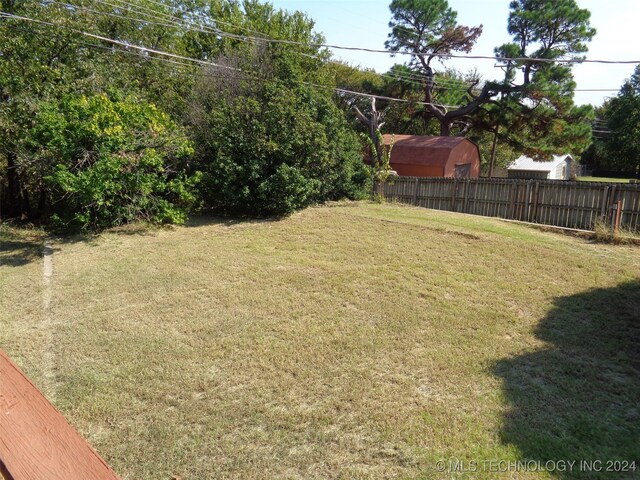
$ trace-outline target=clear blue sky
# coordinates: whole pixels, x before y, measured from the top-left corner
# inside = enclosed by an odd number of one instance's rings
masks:
[[[316,30],[324,34],[328,44],[383,49],[389,30],[390,13],[388,7],[390,0],[270,0],[277,8],[303,11],[316,21]],[[640,0],[577,0],[581,8],[587,8],[591,13],[591,24],[598,32],[589,46],[588,59],[640,60],[640,50],[637,39],[640,28]],[[510,38],[506,29],[510,0],[449,0],[450,6],[458,12],[458,23],[472,27],[483,23],[483,34],[472,52],[476,55],[493,55],[493,48],[508,42]],[[575,103],[600,105],[605,97],[615,95],[622,84],[633,73],[634,65],[581,64],[573,67],[578,89],[614,89],[610,92],[576,92]],[[406,61],[401,55],[393,59],[386,55],[361,52],[350,52],[335,50],[334,55],[352,64],[372,68],[379,72],[385,72],[392,64]],[[477,69],[485,80],[499,79],[501,73],[491,60],[449,60],[446,65],[464,72]]]

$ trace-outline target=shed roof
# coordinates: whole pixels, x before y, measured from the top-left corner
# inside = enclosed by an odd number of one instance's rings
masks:
[[[383,140],[386,145],[390,144],[392,136],[394,140],[394,146],[440,149],[451,149],[463,143],[470,141],[462,137],[425,136],[411,135],[399,135],[383,134]]]
[[[457,150],[458,155],[463,151],[475,150],[479,159],[479,153],[477,145],[465,138],[461,137],[426,136],[410,135],[397,135],[385,134],[383,137],[383,144],[389,145],[393,137],[393,148],[391,161],[397,163],[437,165],[444,166],[452,156],[454,150]]]
[[[552,160],[546,161],[537,161],[529,157],[523,155],[511,163],[506,169],[513,170],[542,171],[551,171],[556,168],[568,158],[573,160],[570,154],[565,154],[563,155],[554,155]]]

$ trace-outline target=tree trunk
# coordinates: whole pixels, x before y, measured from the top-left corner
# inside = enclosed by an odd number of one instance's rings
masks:
[[[13,151],[7,154],[7,204],[5,213],[7,217],[12,218],[19,217],[23,213],[23,205],[22,190],[17,169],[17,156]]]
[[[381,166],[383,155],[382,146],[378,137],[379,131],[384,122],[380,123],[382,115],[376,108],[376,98],[371,96],[371,110],[370,117],[366,117],[354,103],[352,108],[358,120],[369,129],[369,136],[374,148],[375,152],[371,152],[370,160],[371,172],[371,178],[372,198],[375,194],[375,176],[376,170]]]
[[[494,131],[494,135],[491,152],[490,159],[488,175],[489,178],[492,178],[495,159],[495,155],[499,130],[499,126],[498,125]]]
[[[42,217],[45,212],[45,210],[47,206],[47,190],[44,185],[41,185],[39,194],[38,205],[36,215],[38,218]]]
[[[371,118],[370,129],[369,133],[375,148],[376,162],[376,167],[380,166],[382,162],[382,148],[378,134],[379,127],[378,120],[375,110],[374,111]]]
[[[29,218],[31,211],[31,207],[29,191],[22,181],[20,182],[21,194],[21,198],[20,213],[21,219]]]
[[[441,121],[440,124],[440,136],[450,136],[451,134],[451,124],[447,122]]]

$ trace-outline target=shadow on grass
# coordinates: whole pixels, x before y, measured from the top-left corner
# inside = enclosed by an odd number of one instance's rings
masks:
[[[4,235],[0,235],[0,266],[21,266],[41,258],[42,252],[42,242],[30,239],[22,239],[8,238]]]
[[[224,217],[204,214],[190,217],[184,225],[186,227],[194,228],[206,226],[219,226],[230,227],[247,224],[277,223],[288,217]]]
[[[88,234],[47,235],[44,230],[33,230],[26,228],[15,227],[0,224],[0,266],[10,266],[19,267],[35,261],[39,261],[43,258],[45,241],[53,245],[52,254],[60,250],[59,245],[78,243],[96,244],[102,233]],[[115,227],[106,231],[118,235],[133,235],[142,236],[153,235],[160,227],[142,223]]]
[[[557,299],[554,307],[540,324],[536,333],[539,338],[549,343],[548,348],[497,362],[493,372],[504,379],[504,393],[512,408],[504,420],[501,436],[504,442],[518,447],[524,459],[544,462],[561,460],[576,461],[572,472],[555,472],[559,478],[640,478],[640,279],[606,289],[597,289]],[[607,465],[608,461],[636,462],[636,472],[607,471],[607,467],[615,468],[618,464]],[[587,472],[586,466],[580,467],[580,461],[602,461],[595,465],[596,472]]]
[[[58,235],[54,234],[47,236],[45,232],[26,229],[20,227],[8,226],[0,224],[0,266],[22,266],[34,261],[42,260],[45,237],[53,246],[53,254],[60,249],[55,246],[82,242],[90,245],[96,244],[102,234],[112,234],[124,236],[154,236],[159,230],[175,228],[173,225],[159,225],[141,222],[114,227],[100,232],[83,234],[79,233],[72,233],[65,235]],[[242,217],[223,217],[204,214],[190,217],[184,226],[194,228],[215,225],[230,227],[241,225],[269,223],[276,223],[286,217],[268,217],[264,218]]]

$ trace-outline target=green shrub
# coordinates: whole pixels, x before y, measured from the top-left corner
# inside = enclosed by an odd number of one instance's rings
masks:
[[[289,214],[299,208],[306,206],[313,198],[317,193],[317,189],[320,181],[306,178],[298,168],[290,166],[286,164],[281,164],[277,169],[275,173],[263,181],[257,188],[257,203],[260,205],[269,205],[271,212],[279,214]]]
[[[172,120],[153,105],[130,97],[115,100],[104,95],[97,95],[89,98],[76,96],[43,105],[27,140],[36,159],[51,165],[50,172],[45,178],[51,193],[51,219],[58,230],[78,229],[95,230],[140,220],[158,223],[183,223],[188,211],[196,202],[196,190],[201,174],[187,174],[187,163],[194,150],[182,130]]]
[[[283,215],[313,203],[342,198],[360,198],[365,194],[368,180],[366,169],[362,161],[360,142],[356,134],[350,130],[342,112],[336,107],[330,92],[300,83],[287,82],[273,77],[267,79],[225,82],[209,78],[200,86],[193,108],[193,130],[196,141],[200,166],[204,173],[202,185],[206,206],[231,213],[255,215]]]

